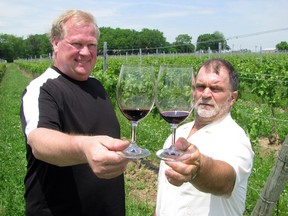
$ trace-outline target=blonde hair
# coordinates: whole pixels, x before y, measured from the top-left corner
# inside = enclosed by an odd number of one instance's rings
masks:
[[[88,24],[94,24],[95,28],[96,35],[95,35],[98,42],[100,36],[100,32],[94,17],[93,15],[87,12],[80,10],[67,10],[62,14],[53,22],[49,37],[51,42],[55,36],[58,40],[59,40],[63,39],[65,35],[65,31],[64,27],[67,21],[71,19],[72,19],[78,24],[83,24],[81,23]]]

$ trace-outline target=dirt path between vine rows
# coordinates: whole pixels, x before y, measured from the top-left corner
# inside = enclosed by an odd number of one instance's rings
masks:
[[[126,171],[125,172],[125,179],[126,183],[130,189],[128,194],[125,195],[130,196],[134,199],[138,201],[136,202],[146,203],[152,206],[155,206],[156,202],[157,186],[157,178],[159,167],[159,161],[157,165],[156,162],[151,162],[150,160],[142,159],[144,160],[139,160],[135,162],[131,162],[129,163]]]

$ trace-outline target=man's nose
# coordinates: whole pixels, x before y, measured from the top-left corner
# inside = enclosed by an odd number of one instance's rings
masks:
[[[90,53],[88,46],[83,46],[80,51],[80,54],[83,55],[89,55]]]
[[[207,87],[203,90],[202,97],[208,98],[206,97],[211,97],[211,92],[210,88],[207,88]]]

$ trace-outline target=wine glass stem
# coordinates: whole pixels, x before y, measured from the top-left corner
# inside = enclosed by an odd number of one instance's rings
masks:
[[[132,139],[131,144],[134,146],[136,146],[136,134],[137,122],[133,121],[131,121],[132,131]]]
[[[172,142],[171,149],[176,151],[175,139],[176,135],[176,131],[177,125],[175,124],[171,124],[172,136]]]

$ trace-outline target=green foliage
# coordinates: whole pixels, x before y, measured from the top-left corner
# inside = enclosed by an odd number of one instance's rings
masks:
[[[240,81],[239,99],[234,108],[233,113],[237,119],[254,140],[260,136],[264,136],[268,137],[272,133],[278,134],[282,142],[287,132],[284,126],[286,121],[276,121],[275,119],[282,119],[287,121],[288,93],[287,94],[288,82],[288,54],[267,55],[260,56],[256,55],[228,55],[221,56],[233,64],[238,73]],[[98,58],[96,66],[91,74],[101,81],[108,92],[115,106],[116,104],[116,87],[118,78],[122,64],[141,64],[154,66],[155,72],[157,78],[160,65],[178,64],[179,65],[192,65],[195,72],[202,63],[209,58],[206,56],[199,56],[187,55],[183,56],[171,55],[164,56],[160,55],[152,56],[146,55],[141,58],[137,57],[116,57],[108,58],[108,66],[106,72],[103,71],[104,59]],[[37,62],[17,62],[21,67],[38,75],[46,70],[51,63],[50,61],[39,61]],[[210,57],[219,57],[216,55]],[[153,112],[157,112],[155,109]]]
[[[224,35],[220,32],[217,31],[212,34],[203,34],[198,37],[197,42],[196,49],[197,51],[202,50],[207,51],[208,49],[209,48],[214,51],[219,51],[219,47],[219,43],[221,43],[221,47],[220,49],[225,49],[229,50],[231,48],[227,45],[227,41],[225,39]]]
[[[195,45],[191,43],[192,37],[186,34],[179,34],[172,43],[167,42],[163,33],[156,29],[153,30],[145,28],[140,31],[138,31],[131,29],[122,29],[118,28],[114,29],[110,27],[100,27],[101,36],[98,45],[98,54],[103,55],[103,45],[106,41],[108,45],[108,55],[138,54],[140,47],[143,54],[168,53],[193,53],[195,50]],[[51,43],[47,34],[39,34],[29,35],[26,39],[12,35],[0,33],[0,59],[4,59],[10,62],[19,59],[30,59],[51,57],[53,52]],[[212,34],[204,33],[197,38],[196,49],[197,51],[202,50],[207,51],[209,46],[211,50],[218,51],[219,49],[219,41],[221,44],[221,49],[229,50],[230,48],[222,32],[216,31]],[[283,41],[276,45],[278,50],[287,50],[287,42]],[[252,52],[249,50],[243,49],[244,52]]]
[[[260,136],[261,137],[267,136],[267,127],[265,127],[265,119],[264,119],[258,116],[263,116],[263,110],[258,108],[259,107],[252,107],[247,110],[246,102],[242,100],[238,100],[236,104],[234,106],[232,111],[232,115],[237,121],[237,123],[241,125],[249,136],[250,139],[252,143],[257,143]],[[247,115],[247,111],[251,114],[248,119],[246,116]],[[245,114],[243,111],[245,108],[246,110]],[[264,132],[263,128],[264,129],[266,130]]]
[[[139,33],[138,40],[138,46],[135,47],[145,48],[146,49],[143,49],[144,53],[153,53],[153,50],[150,50],[156,47],[162,47],[167,45],[166,39],[163,34],[163,33],[158,30],[152,30],[145,28],[140,31]],[[135,38],[136,40],[138,39],[136,38]]]
[[[281,43],[276,44],[276,48],[280,51],[287,51],[288,49],[288,42],[284,41],[279,42]]]
[[[118,28],[114,29],[110,27],[100,27],[101,34],[98,47],[98,53],[102,55],[103,45],[106,41],[108,45],[108,55],[113,55],[117,54],[117,55],[129,53],[127,54],[134,54],[139,53],[139,49],[141,48],[142,52],[146,54],[151,53],[156,53],[157,47],[159,48],[162,47],[160,52],[168,52],[173,50],[168,48],[169,44],[163,34],[163,33],[158,30],[152,30],[145,28],[140,31],[133,30],[127,29],[122,29]],[[183,50],[187,52],[189,50]]]
[[[193,53],[195,51],[195,47],[193,43],[192,45],[192,37],[191,37],[187,34],[180,34],[175,38],[175,42],[173,44],[175,47],[175,51],[179,53]]]
[[[52,46],[46,34],[38,35],[31,35],[26,39],[12,35],[4,34],[0,34],[0,59],[4,59],[8,61],[8,62],[12,62],[17,59],[22,58],[22,59],[35,58],[40,58],[40,56],[47,56],[52,53]]]
[[[44,72],[45,72],[46,69],[52,65],[52,61],[46,60],[42,60],[44,61],[28,61],[30,62],[24,61],[19,61],[15,63],[21,68],[19,69],[21,69],[29,72],[33,74],[33,76],[38,76]]]
[[[6,64],[4,63],[0,63],[0,83],[6,71]]]
[[[4,59],[8,62],[13,62],[13,60],[19,56],[19,54],[23,53],[24,50],[22,49],[23,47],[23,40],[20,38],[13,35],[4,34],[0,34],[0,59]]]
[[[30,35],[26,40],[25,38],[24,43],[26,46],[25,58],[40,58],[40,56],[45,57],[43,56],[48,56],[50,53],[52,56],[52,46],[48,37],[47,34],[37,34],[33,35]]]

